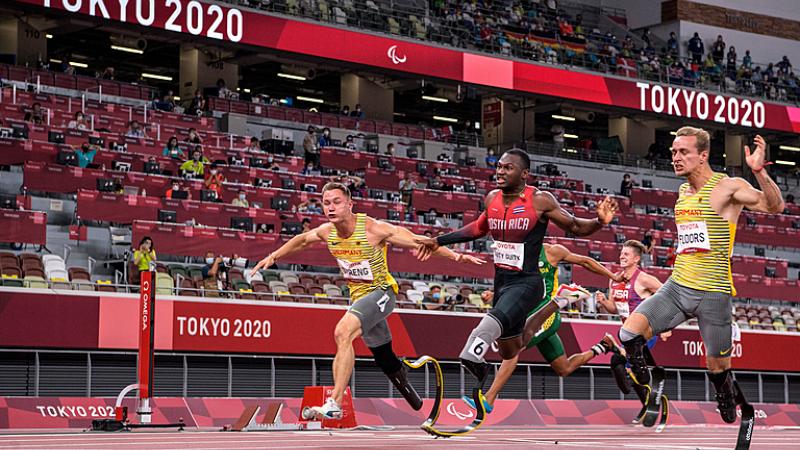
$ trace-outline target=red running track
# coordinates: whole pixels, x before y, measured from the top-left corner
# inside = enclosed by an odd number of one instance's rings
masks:
[[[658,435],[650,429],[632,426],[550,426],[546,428],[495,427],[479,430],[468,436],[448,439],[435,439],[414,427],[397,427],[388,431],[358,431],[236,432],[198,431],[171,432],[163,431],[140,431],[125,433],[37,433],[0,434],[0,449],[20,448],[57,450],[78,449],[103,449],[124,450],[157,448],[161,450],[177,449],[229,450],[313,448],[317,449],[374,448],[407,449],[443,449],[517,447],[515,448],[618,450],[622,449],[641,450],[665,449],[674,450],[725,450],[734,448],[738,427],[673,426]],[[759,427],[755,430],[751,449],[787,450],[798,447],[800,440],[800,427]]]

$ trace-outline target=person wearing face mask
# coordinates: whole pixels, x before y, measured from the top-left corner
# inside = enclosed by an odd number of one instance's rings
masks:
[[[246,197],[246,193],[244,190],[240,190],[237,197],[232,201],[232,205],[235,206],[248,208],[250,206],[249,202]]]
[[[209,251],[206,255],[205,260],[205,264],[201,269],[203,280],[203,292],[205,297],[221,297],[220,292],[224,287],[224,270],[220,270],[224,267],[224,262],[222,257],[213,255],[215,254]]]
[[[171,188],[167,190],[164,197],[169,199],[176,198],[183,198],[182,194],[175,195],[175,193],[186,193],[186,199],[191,199],[191,192],[183,189],[178,181],[173,181]]]
[[[68,123],[68,129],[79,130],[84,131],[89,129],[85,116],[80,110],[74,114],[74,119]]]
[[[273,156],[269,155],[267,159],[268,167],[267,165],[267,170],[279,171],[281,169],[275,161]]]
[[[206,189],[214,191],[217,195],[217,199],[222,199],[222,193],[223,183],[226,181],[224,176],[219,170],[217,164],[213,163],[212,164],[209,171],[206,175],[204,182]]]
[[[425,309],[430,310],[440,310],[445,309],[446,305],[446,300],[447,294],[442,292],[441,286],[433,284],[429,286],[430,291],[429,291],[428,295],[423,298],[422,302]]]
[[[150,263],[156,261],[156,252],[155,252],[152,239],[148,236],[144,236],[141,240],[138,248],[134,251],[133,262],[140,272],[149,270]]]
[[[326,127],[326,128],[323,129],[322,134],[319,139],[318,142],[318,147],[319,149],[330,146],[331,142],[330,129]]]
[[[346,140],[344,145],[346,149],[354,151],[358,149],[354,141],[354,137],[351,135],[346,136]]]
[[[168,141],[162,152],[162,156],[169,157],[173,159],[177,159],[184,160],[186,156],[182,149],[178,145],[178,140],[176,136],[172,136]]]
[[[204,176],[204,165],[201,159],[202,155],[199,150],[195,149],[192,153],[192,158],[181,165],[179,169],[185,174],[197,178]]]

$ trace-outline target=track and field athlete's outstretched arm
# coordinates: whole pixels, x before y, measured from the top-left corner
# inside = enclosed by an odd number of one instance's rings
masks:
[[[476,220],[465,225],[461,228],[452,232],[434,238],[420,237],[415,238],[415,242],[424,245],[433,251],[436,251],[441,246],[474,241],[486,235],[489,231],[488,219],[485,210]],[[489,205],[496,195],[498,195],[499,190],[495,190],[486,195],[485,204]]]
[[[552,221],[563,230],[571,233],[577,236],[587,236],[599,230],[605,225],[610,223],[618,209],[617,201],[609,197],[606,197],[598,203],[596,209],[597,219],[587,219],[579,218],[562,208],[560,204],[551,193],[544,191],[538,191],[534,197],[534,205],[541,215]]]
[[[445,247],[441,246],[433,251],[428,247],[417,242],[417,241],[426,237],[414,234],[409,230],[401,226],[394,225],[383,221],[373,220],[369,225],[372,231],[381,236],[383,240],[390,244],[405,248],[415,249],[417,258],[423,261],[428,259],[431,254],[457,262],[478,265],[485,264],[484,260],[468,255],[455,252]]]
[[[326,240],[332,226],[330,223],[324,223],[318,227],[307,232],[297,235],[292,238],[279,248],[260,261],[250,272],[251,276],[255,275],[260,269],[270,267],[276,263],[281,259],[301,251],[312,244]]]

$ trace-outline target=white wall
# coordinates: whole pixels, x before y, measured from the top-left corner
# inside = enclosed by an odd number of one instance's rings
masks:
[[[665,0],[568,0],[572,3],[577,3],[597,7],[603,7],[616,8],[625,10],[629,27],[635,29],[659,23],[661,20],[661,3]]]
[[[763,0],[759,1],[747,0],[691,0],[698,3],[717,6],[740,11],[800,21],[800,6],[797,0]],[[645,3],[651,3],[646,1]]]
[[[800,67],[800,41],[786,39],[716,27],[681,21],[679,25],[681,44],[681,54],[686,55],[686,43],[696,31],[704,41],[706,52],[710,51],[710,46],[718,35],[722,35],[728,47],[732,45],[736,47],[739,60],[744,56],[745,50],[749,49],[754,63],[763,66],[770,62],[776,63],[785,55],[789,57],[795,67]],[[796,4],[796,9],[800,12],[800,5]]]

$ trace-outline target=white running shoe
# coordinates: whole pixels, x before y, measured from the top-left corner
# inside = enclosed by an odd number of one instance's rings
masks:
[[[554,299],[561,309],[569,305],[576,303],[580,301],[589,299],[592,295],[584,288],[575,284],[571,284],[567,285],[560,285],[554,297]]]
[[[311,408],[314,412],[326,419],[332,419],[337,420],[342,418],[342,411],[338,403],[332,398],[328,398],[325,403],[321,406],[316,406]]]

